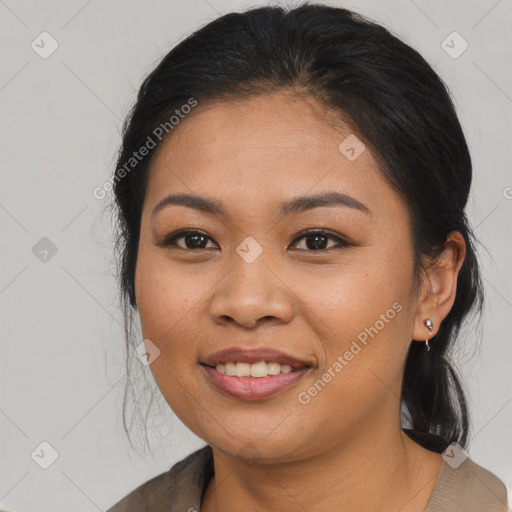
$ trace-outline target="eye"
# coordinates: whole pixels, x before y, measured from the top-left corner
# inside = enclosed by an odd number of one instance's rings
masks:
[[[186,250],[202,250],[212,248],[204,246],[208,240],[213,240],[202,231],[192,229],[181,230],[166,237],[163,241],[156,244],[161,247],[175,246],[178,248]],[[181,239],[185,240],[184,246],[177,243],[177,241]]]
[[[193,229],[184,229],[168,235],[165,239],[156,245],[163,247],[175,246],[180,249],[187,250],[203,250],[212,248],[207,246],[208,241],[214,242],[207,234],[199,230]],[[316,252],[329,249],[350,246],[349,242],[338,236],[333,235],[328,231],[321,229],[304,231],[294,239],[292,246],[297,245],[297,241],[304,239],[307,240],[306,245],[306,249],[300,247],[300,250],[305,250],[309,252]],[[327,247],[329,241],[335,241],[334,246]],[[183,245],[177,242],[184,239]],[[214,248],[219,246],[215,243]]]
[[[341,247],[350,246],[350,243],[338,236],[333,235],[328,231],[321,229],[309,230],[302,233],[294,239],[294,244],[298,240],[304,239],[309,240],[305,245],[310,252],[316,252],[333,248],[333,246],[329,247],[326,246],[329,240],[337,242],[334,247]],[[299,250],[305,250],[304,248]]]

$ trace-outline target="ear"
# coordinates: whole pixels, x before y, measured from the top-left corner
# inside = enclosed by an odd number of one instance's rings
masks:
[[[448,236],[442,253],[436,258],[427,263],[423,276],[421,290],[418,300],[417,312],[413,332],[413,340],[424,341],[435,335],[439,329],[441,323],[448,314],[452,307],[456,297],[458,273],[463,263],[466,252],[465,240],[459,232],[451,231]],[[428,318],[433,322],[432,336],[424,323]]]

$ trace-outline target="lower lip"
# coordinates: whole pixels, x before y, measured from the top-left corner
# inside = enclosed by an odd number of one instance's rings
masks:
[[[310,369],[310,367],[288,373],[283,373],[276,375],[258,378],[250,377],[241,377],[229,376],[218,372],[215,368],[207,366],[203,366],[211,382],[219,389],[233,397],[246,400],[254,400],[266,398],[274,395],[285,389],[289,388],[304,376]]]

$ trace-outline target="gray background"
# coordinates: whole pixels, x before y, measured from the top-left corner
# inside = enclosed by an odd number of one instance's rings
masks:
[[[61,0],[46,1],[0,0],[0,35],[3,51],[0,80],[0,107],[2,112],[0,213],[2,246],[0,286],[2,356],[0,360],[0,505],[8,511],[103,511],[127,493],[203,444],[168,412],[163,424],[170,429],[160,436],[160,458],[142,457],[129,448],[120,424],[124,378],[123,339],[111,268],[111,226],[101,212],[106,203],[94,198],[91,191],[105,182],[112,171],[121,122],[132,103],[143,76],[177,41],[219,14],[252,6],[258,2],[214,0],[141,1]],[[328,3],[352,8],[385,24],[424,55],[451,88],[471,150],[475,168],[475,182],[467,213],[485,250],[479,249],[487,296],[480,351],[473,358],[474,336],[469,335],[458,357],[471,399],[474,425],[469,453],[475,461],[497,474],[508,486],[512,486],[512,357],[511,332],[512,298],[510,217],[512,207],[511,144],[512,78],[511,37],[512,2],[508,0],[454,1],[352,1]],[[441,43],[456,30],[470,46],[458,58],[448,55]],[[49,469],[42,469],[30,455],[35,450],[46,458],[51,451],[39,447],[46,440],[59,455]],[[46,59],[31,48],[32,40],[49,50],[51,41],[40,42],[44,30],[58,42],[58,49]],[[462,48],[463,41],[451,38],[452,54]]]

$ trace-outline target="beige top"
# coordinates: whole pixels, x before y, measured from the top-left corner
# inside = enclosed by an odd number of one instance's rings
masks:
[[[138,487],[110,508],[106,512],[199,512],[203,492],[214,473],[212,449],[208,444],[177,463],[168,471],[156,476]],[[499,478],[467,457],[457,468],[453,467],[444,460],[433,491],[424,512],[509,512],[506,487]],[[424,436],[433,441],[430,447],[433,451],[441,453],[439,441],[440,437],[433,434],[422,434],[423,440],[420,444],[429,448]],[[406,428],[405,432],[411,437],[410,432]]]

